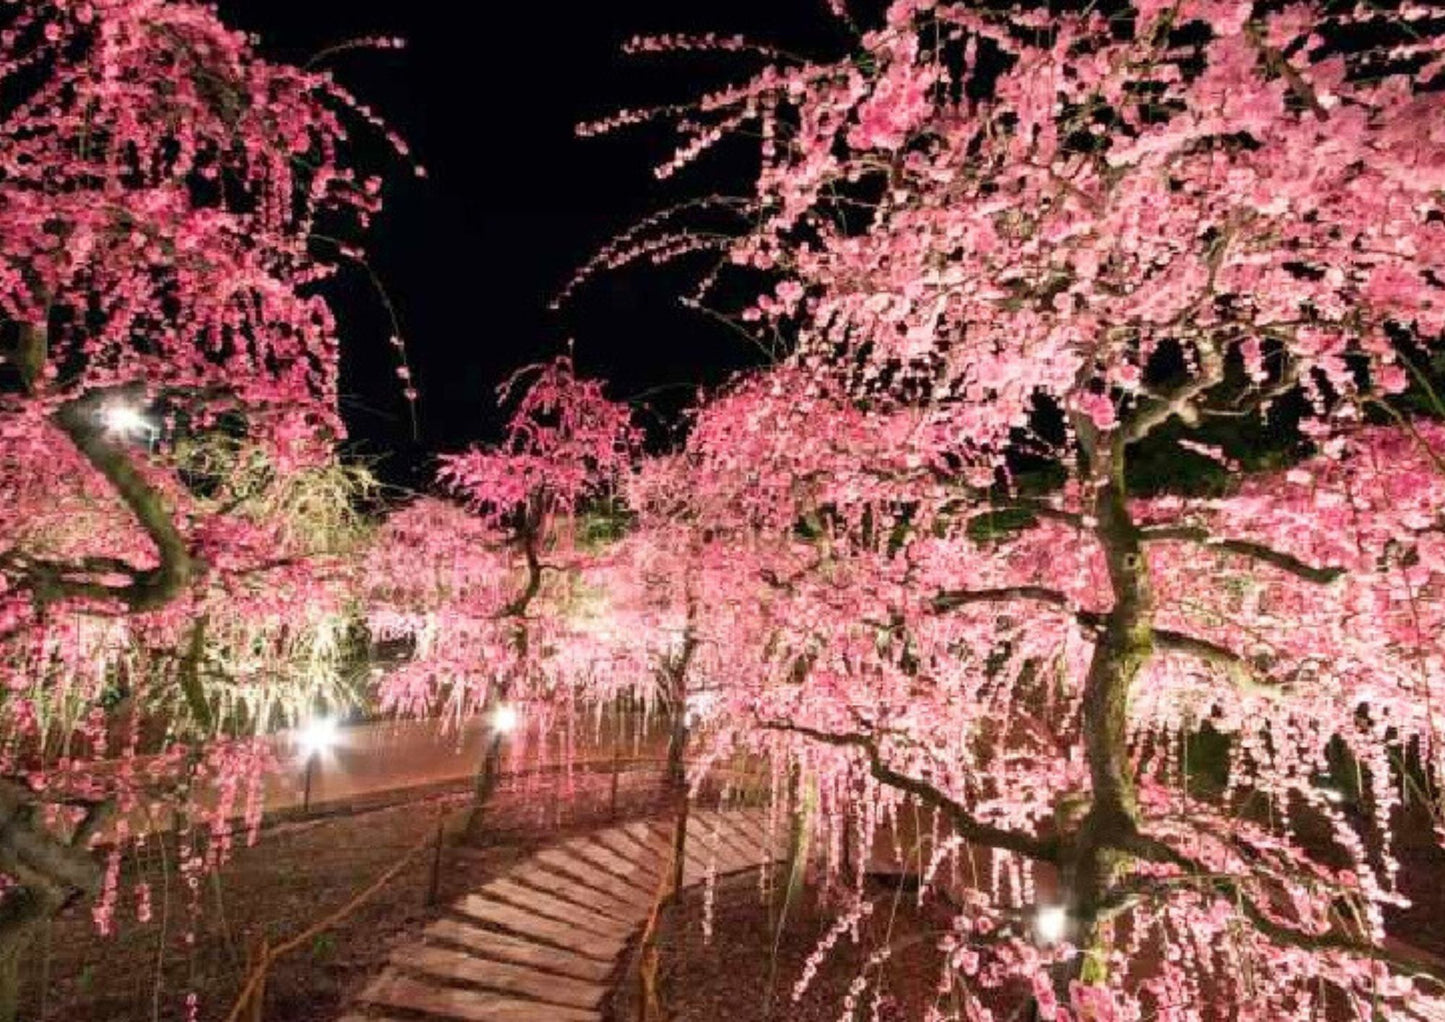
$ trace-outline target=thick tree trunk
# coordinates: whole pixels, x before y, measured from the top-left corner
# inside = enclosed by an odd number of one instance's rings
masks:
[[[19,1001],[21,990],[21,963],[22,951],[18,950],[13,954],[0,960],[0,1022],[14,1022],[18,1019]]]
[[[100,867],[87,852],[34,830],[29,811],[14,812],[6,805],[6,818],[0,830],[0,868],[22,883],[8,892],[0,905],[0,1022],[16,1022],[24,974],[21,962],[48,920],[64,908],[71,899],[99,887]]]
[[[481,757],[474,780],[472,807],[462,833],[462,841],[471,844],[480,844],[485,832],[486,810],[499,780],[505,734],[495,726],[495,715],[509,698],[513,678],[503,678],[490,685],[482,710],[483,728]],[[528,626],[526,615],[528,608],[540,591],[543,571],[538,545],[540,541],[534,512],[530,512],[518,532],[518,541],[525,559],[527,574],[525,586],[512,602],[502,610],[500,616],[513,622],[513,636],[519,669],[525,672],[530,650]]]
[[[20,998],[23,988],[26,971],[22,967],[26,955],[45,923],[64,907],[66,899],[50,894],[38,894],[31,889],[21,888],[6,895],[11,904],[0,925],[0,1022],[18,1022]]]
[[[1105,555],[1114,600],[1095,645],[1083,692],[1082,717],[1085,751],[1091,782],[1091,801],[1063,865],[1063,880],[1075,943],[1082,951],[1064,981],[1074,978],[1096,983],[1104,978],[1108,935],[1098,918],[1101,903],[1120,873],[1126,858],[1119,850],[1138,829],[1137,793],[1127,743],[1130,689],[1152,652],[1153,597],[1142,542],[1127,507],[1123,475],[1124,441],[1116,438],[1107,450],[1093,451],[1096,485],[1095,509],[1096,535]]]

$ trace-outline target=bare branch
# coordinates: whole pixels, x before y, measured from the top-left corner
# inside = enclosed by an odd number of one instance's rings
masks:
[[[1197,411],[1193,402],[1224,379],[1224,361],[1216,348],[1211,345],[1202,345],[1199,350],[1201,371],[1169,392],[1161,394],[1153,393],[1147,395],[1150,403],[1141,405],[1124,427],[1123,439],[1126,444],[1136,443],[1144,439],[1157,428],[1176,416],[1190,424],[1197,422]]]
[[[968,605],[1030,601],[1044,603],[1068,612],[1084,627],[1094,630],[1102,626],[1103,615],[1070,606],[1068,598],[1062,592],[1031,584],[978,590],[949,590],[938,593],[932,600],[932,608],[935,613],[943,613]]]
[[[1012,511],[1022,511],[1040,518],[1063,522],[1080,528],[1084,527],[1084,517],[1080,514],[1063,510],[1043,502],[1024,498],[1018,498],[989,504],[987,508],[979,510],[969,516],[969,522]]]
[[[974,604],[998,603],[1025,600],[1045,603],[1066,610],[1070,610],[1067,598],[1063,593],[1040,586],[1022,585],[979,590],[956,590],[942,591],[933,598],[932,605],[935,612],[943,612]]]
[[[1282,694],[1285,683],[1271,680],[1257,671],[1242,657],[1227,648],[1204,639],[1171,630],[1154,628],[1152,632],[1155,647],[1160,650],[1183,653],[1209,664],[1226,670],[1239,688],[1247,692],[1277,698]]]
[[[1319,567],[1311,565],[1292,555],[1252,541],[1219,538],[1203,527],[1191,526],[1157,526],[1141,530],[1141,537],[1145,542],[1166,541],[1192,542],[1248,557],[1281,569],[1304,580],[1320,584],[1329,584],[1345,574],[1345,569],[1337,567]]]

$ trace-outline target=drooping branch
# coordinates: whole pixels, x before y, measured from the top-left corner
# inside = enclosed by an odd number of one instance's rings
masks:
[[[67,566],[40,561],[23,561],[24,577],[43,602],[69,598],[121,601],[132,613],[159,609],[177,596],[197,573],[199,567],[162,496],[136,467],[126,448],[107,435],[100,419],[101,404],[113,394],[101,391],[65,403],[55,414],[55,421],[85,458],[100,472],[156,547],[160,563],[152,569],[140,569],[112,560],[103,565],[106,572],[128,576],[130,582],[118,587],[72,577],[77,567],[84,571],[94,571],[96,565],[88,563]]]
[[[1183,871],[1185,877],[1235,903],[1241,914],[1255,930],[1275,944],[1310,952],[1333,951],[1381,962],[1402,973],[1427,976],[1445,986],[1445,968],[1430,962],[1406,958],[1386,948],[1337,930],[1320,933],[1312,933],[1276,920],[1246,893],[1235,878],[1215,873],[1161,840],[1137,833],[1130,836],[1121,850],[1146,861],[1172,865]]]
[[[944,813],[957,833],[966,840],[983,846],[1013,852],[1036,861],[1059,862],[1062,844],[1055,839],[1038,837],[977,821],[963,805],[928,782],[901,773],[884,763],[875,738],[859,733],[835,733],[780,721],[760,721],[759,726],[766,730],[792,733],[832,746],[857,748],[865,754],[872,776],[881,783],[905,792]]]
[[[1228,672],[1238,687],[1244,691],[1276,698],[1282,694],[1282,682],[1272,683],[1257,671],[1242,657],[1225,647],[1201,638],[1172,630],[1153,628],[1152,633],[1155,649],[1186,654],[1211,665],[1222,668]]]
[[[968,605],[998,603],[1024,600],[1044,603],[1066,610],[1070,609],[1067,597],[1059,591],[1032,585],[1021,585],[978,590],[949,590],[940,592],[933,598],[932,607],[937,612],[944,612]]]
[[[1032,585],[1020,585],[976,590],[945,590],[936,594],[931,602],[932,610],[936,613],[944,613],[964,606],[1025,601],[1044,603],[1067,612],[1082,626],[1089,629],[1098,629],[1104,620],[1103,615],[1071,606],[1068,597],[1061,592],[1044,587]]]
[[[1169,541],[1192,542],[1248,557],[1278,568],[1306,581],[1327,585],[1345,574],[1345,569],[1337,567],[1320,567],[1311,565],[1292,555],[1253,541],[1219,538],[1203,527],[1191,526],[1155,526],[1141,530],[1141,538],[1146,542]]]

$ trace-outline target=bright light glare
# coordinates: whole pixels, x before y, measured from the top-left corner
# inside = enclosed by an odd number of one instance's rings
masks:
[[[712,692],[695,692],[687,695],[685,702],[685,722],[690,728],[710,712],[717,700],[716,694]]]
[[[1062,940],[1065,934],[1067,919],[1066,911],[1060,906],[1045,906],[1038,911],[1035,921],[1035,929],[1039,939],[1046,943],[1054,943]]]
[[[519,716],[517,711],[514,707],[507,705],[501,705],[494,710],[491,719],[491,723],[494,730],[500,733],[509,733],[515,729],[519,722]]]
[[[337,722],[332,718],[314,718],[299,733],[297,739],[300,748],[306,757],[327,752],[339,741],[339,730]]]
[[[127,403],[116,402],[106,405],[101,411],[102,424],[109,434],[121,436],[148,436],[154,432],[154,427],[150,420],[144,416],[139,408]]]

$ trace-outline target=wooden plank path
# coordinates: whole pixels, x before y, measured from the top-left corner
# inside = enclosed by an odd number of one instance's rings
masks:
[[[542,850],[451,905],[448,916],[426,927],[421,940],[393,951],[388,965],[339,1022],[397,1022],[398,1018],[449,1020],[453,1022],[600,1022],[602,1004],[630,935],[643,925],[671,856],[672,826],[664,822],[624,824]],[[711,870],[721,877],[783,859],[786,835],[778,835],[775,848],[768,848],[762,810],[694,811],[690,816],[684,883],[700,883]]]

